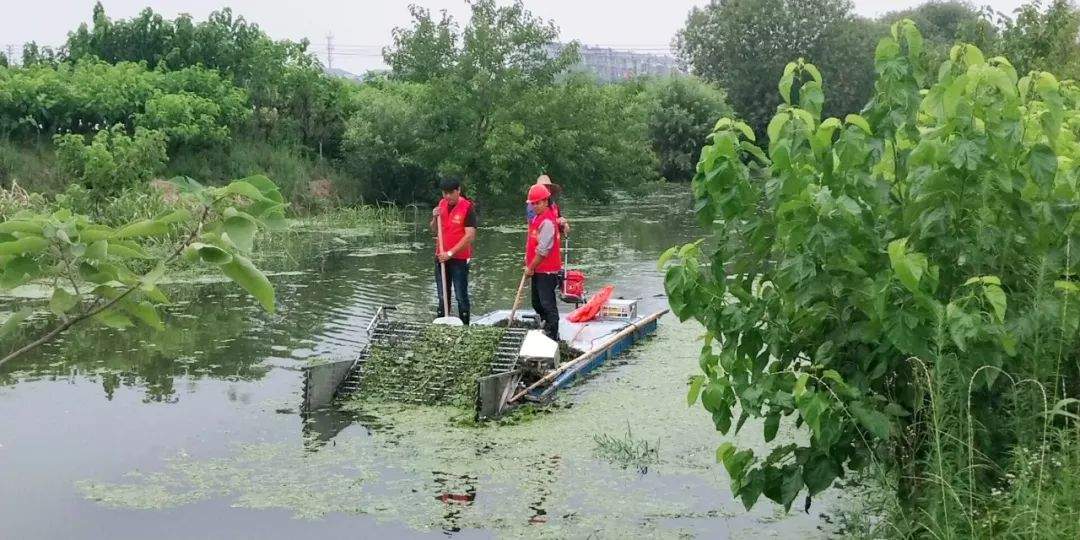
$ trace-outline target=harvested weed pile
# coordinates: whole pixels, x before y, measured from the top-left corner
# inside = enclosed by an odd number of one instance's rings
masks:
[[[415,340],[373,343],[364,364],[359,394],[362,398],[430,405],[448,405],[471,407],[475,401],[476,379],[489,374],[498,344],[506,329],[487,327],[457,327],[433,325],[422,330]]]

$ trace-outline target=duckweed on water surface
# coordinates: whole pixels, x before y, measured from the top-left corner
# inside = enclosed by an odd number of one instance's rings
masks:
[[[755,537],[819,537],[817,518],[800,512],[778,517],[774,509],[761,504],[748,514],[730,494],[725,472],[715,461],[715,434],[710,420],[685,407],[686,377],[696,366],[700,326],[665,319],[657,339],[645,343],[624,362],[601,371],[590,383],[568,391],[561,399],[573,407],[557,407],[515,425],[482,430],[453,423],[461,409],[359,401],[348,404],[363,411],[361,423],[368,428],[342,431],[333,442],[309,453],[299,441],[240,445],[227,457],[206,459],[184,456],[169,460],[159,471],[126,478],[79,483],[83,495],[111,507],[143,508],[142,496],[150,497],[156,508],[168,508],[199,501],[221,500],[223,504],[245,508],[280,508],[299,518],[315,519],[334,514],[364,515],[425,531],[481,529],[502,538]],[[663,460],[649,465],[647,474],[597,459],[595,434],[624,434],[629,421],[635,440],[646,440],[663,449]]]

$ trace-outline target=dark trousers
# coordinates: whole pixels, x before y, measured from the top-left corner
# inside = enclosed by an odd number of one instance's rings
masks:
[[[532,291],[532,306],[543,322],[543,331],[549,338],[558,341],[559,329],[559,314],[556,302],[557,274],[553,273],[535,273],[532,277],[531,287]]]
[[[457,299],[458,317],[468,326],[470,318],[470,304],[468,290],[468,275],[469,265],[468,261],[460,259],[450,259],[445,263],[449,294]],[[437,316],[442,317],[447,315],[444,311],[441,265],[436,261],[435,268],[438,301]]]

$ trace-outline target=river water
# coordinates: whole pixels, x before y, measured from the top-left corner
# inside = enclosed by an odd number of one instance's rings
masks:
[[[279,311],[268,316],[234,286],[212,279],[197,279],[167,287],[176,304],[167,315],[167,331],[116,331],[87,327],[0,369],[0,538],[293,538],[315,534],[331,537],[629,537],[821,537],[829,501],[817,502],[810,512],[784,512],[764,499],[749,513],[732,499],[723,467],[715,463],[714,451],[722,441],[703,409],[685,407],[686,379],[696,371],[699,327],[665,316],[656,336],[585,383],[562,394],[554,407],[511,426],[464,426],[455,409],[369,406],[304,418],[299,409],[303,366],[313,361],[353,357],[364,344],[364,328],[379,305],[397,305],[400,317],[427,319],[433,315],[434,290],[430,235],[419,225],[385,234],[356,229],[295,231],[275,237],[263,248],[259,261],[277,287]],[[591,289],[612,282],[617,296],[642,299],[644,306],[662,306],[663,286],[654,262],[666,247],[698,238],[685,190],[638,200],[622,200],[610,206],[567,208],[573,224],[570,258],[587,273]],[[509,306],[518,281],[524,228],[521,217],[482,214],[471,279],[474,316]],[[655,447],[655,460],[643,468],[601,458],[597,435]],[[750,424],[738,442],[759,448],[760,429]],[[0,298],[0,312],[25,299]]]

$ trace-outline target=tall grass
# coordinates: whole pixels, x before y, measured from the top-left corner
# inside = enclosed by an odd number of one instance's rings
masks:
[[[31,192],[46,193],[56,193],[64,190],[70,181],[61,174],[56,164],[56,159],[51,143],[43,142],[16,143],[0,137],[0,187],[9,188],[15,183]]]
[[[279,187],[282,193],[292,204],[294,212],[305,213],[314,213],[342,205],[358,204],[360,188],[357,181],[339,170],[332,162],[306,156],[295,145],[275,144],[255,139],[238,139],[227,147],[180,151],[171,156],[167,169],[167,176],[183,175],[198,179],[207,183],[215,184],[256,174],[262,174],[272,179]],[[328,182],[332,189],[329,193],[319,193],[312,185]]]
[[[1080,365],[1075,356],[1080,330],[1080,307],[1074,295],[1062,293],[1063,286],[1044,273],[1045,260],[1028,267],[1032,277],[1029,291],[1016,291],[1017,307],[1035,314],[1031,320],[1041,324],[1025,359],[1014,358],[1007,367],[984,365],[968,372],[960,368],[969,360],[943,354],[928,362],[913,357],[911,374],[926,393],[925,406],[905,436],[911,465],[885,481],[884,497],[875,504],[886,519],[872,525],[863,520],[855,536],[910,538],[1023,538],[1080,539],[1080,399]],[[990,392],[987,381],[991,381],[998,390]]]
[[[404,212],[393,204],[377,204],[375,205],[351,206],[344,206],[330,209],[302,218],[300,222],[301,227],[316,229],[386,229],[399,227],[407,222],[411,222],[412,215]]]

